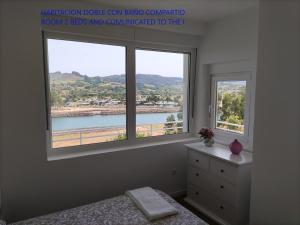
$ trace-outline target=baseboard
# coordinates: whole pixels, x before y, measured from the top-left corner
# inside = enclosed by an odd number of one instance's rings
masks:
[[[182,190],[170,193],[169,195],[173,198],[185,197],[187,193],[187,190],[185,189],[183,190]]]
[[[222,225],[230,225],[229,223],[218,216],[216,215],[212,212],[203,207],[188,197],[187,197],[183,200],[189,204],[207,216],[218,223]]]

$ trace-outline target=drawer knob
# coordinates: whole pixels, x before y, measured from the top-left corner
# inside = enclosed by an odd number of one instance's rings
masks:
[[[222,189],[224,189],[224,186],[222,185],[219,187]]]
[[[200,193],[197,191],[194,193],[197,195]]]
[[[222,169],[219,171],[222,173],[224,173],[224,170]]]
[[[194,174],[197,176],[199,176],[199,173]]]
[[[225,208],[221,205],[219,208],[222,210]]]
[[[194,160],[198,163],[199,161],[199,159]]]

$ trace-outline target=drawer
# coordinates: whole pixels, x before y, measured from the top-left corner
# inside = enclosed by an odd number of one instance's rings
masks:
[[[202,154],[192,150],[189,150],[188,153],[189,160],[189,164],[200,168],[204,170],[208,170],[209,168],[209,157],[206,156]]]
[[[188,169],[188,182],[193,184],[207,191],[211,191],[213,187],[214,187],[212,182],[208,171],[204,171],[200,169],[195,168],[197,167],[191,167],[191,165]]]
[[[193,184],[202,189],[215,195],[220,199],[227,202],[232,205],[236,205],[236,187],[228,182],[227,182],[222,179],[217,179],[219,178],[209,173],[193,167],[189,167],[188,172],[188,182]]]
[[[207,192],[203,190],[192,184],[188,184],[187,193],[188,197],[190,198],[203,207],[211,211],[213,211],[215,207],[213,203],[212,203],[214,198]]]
[[[213,180],[213,186],[212,191],[219,199],[224,201],[228,203],[233,206],[237,206],[237,196],[236,187],[233,185],[227,182],[225,182],[219,179],[220,180]]]
[[[192,199],[197,203],[214,214],[226,221],[230,224],[235,224],[235,218],[236,208],[233,207],[221,200],[220,200],[214,196],[198,187],[191,184],[188,184],[188,197]]]
[[[212,204],[213,204],[212,209],[215,214],[226,221],[230,222],[228,223],[231,224],[236,224],[236,218],[235,216],[237,212],[235,208],[222,201],[217,199],[213,199]]]
[[[234,184],[236,183],[238,173],[237,168],[219,160],[211,159],[210,166],[210,172]]]

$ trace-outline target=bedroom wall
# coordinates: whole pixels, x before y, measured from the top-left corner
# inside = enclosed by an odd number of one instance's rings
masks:
[[[79,3],[73,4],[61,1],[13,1],[4,1],[1,7],[2,13],[0,21],[1,27],[1,62],[1,86],[0,91],[1,127],[0,145],[1,153],[1,208],[2,216],[9,222],[15,221],[56,211],[100,200],[121,194],[128,189],[144,186],[151,186],[162,190],[168,193],[175,193],[186,190],[186,151],[183,143],[177,143],[95,155],[55,161],[47,161],[46,148],[46,135],[45,106],[42,59],[42,42],[39,12],[41,8],[46,8],[57,6],[63,8],[95,7],[86,3]],[[136,37],[143,41],[152,36],[156,38],[156,42],[166,42],[180,45],[184,43],[190,46],[195,46],[200,37],[179,34],[139,30]],[[113,35],[118,38],[130,39],[134,37],[133,30],[124,28],[106,29],[104,33]],[[103,32],[99,29],[91,28],[83,31],[90,34],[98,35]],[[176,175],[171,174],[175,168]]]
[[[2,56],[3,58],[2,49],[1,51],[2,47],[2,26],[3,16],[2,18],[3,10],[3,5],[1,0],[0,3],[0,89],[1,91],[2,82],[1,78],[2,70]],[[1,135],[2,131],[0,127],[0,207],[1,205],[1,201],[2,197],[1,195],[2,177],[2,171],[3,173],[2,164],[2,157]],[[2,115],[1,98],[1,94],[0,97],[0,126],[1,128],[2,120]]]
[[[252,82],[255,84],[256,70],[257,44],[258,8],[252,8],[233,15],[229,16],[223,18],[207,24],[206,31],[199,47],[198,72],[195,88],[197,92],[195,119],[195,133],[202,127],[210,127],[208,108],[210,100],[210,74],[211,70],[223,73],[227,73],[245,71],[250,71],[252,75]],[[250,117],[253,119],[254,109],[254,101],[252,101],[253,105],[251,109]],[[252,99],[254,99],[255,87],[253,84],[252,95]],[[248,144],[251,151],[252,141]],[[250,133],[250,138],[252,138],[252,129]]]
[[[263,225],[285,224],[287,225],[300,224],[300,145],[299,141],[300,117],[300,86],[300,2],[295,0],[279,1],[271,1],[261,0],[259,14],[260,18],[259,27],[257,77],[256,90],[256,102],[254,138],[254,155],[252,183],[251,212],[251,224],[256,225],[265,224]]]

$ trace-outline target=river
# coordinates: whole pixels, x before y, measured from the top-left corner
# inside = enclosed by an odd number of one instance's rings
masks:
[[[68,117],[60,117],[52,118],[52,130],[55,131],[69,130],[73,129],[92,128],[98,127],[100,128],[118,126],[125,126],[126,122],[126,118],[125,113],[121,115],[100,115],[90,116]],[[174,114],[176,119],[176,113],[147,113],[145,114],[137,114],[136,121],[137,125],[150,124],[164,123],[169,115]]]

